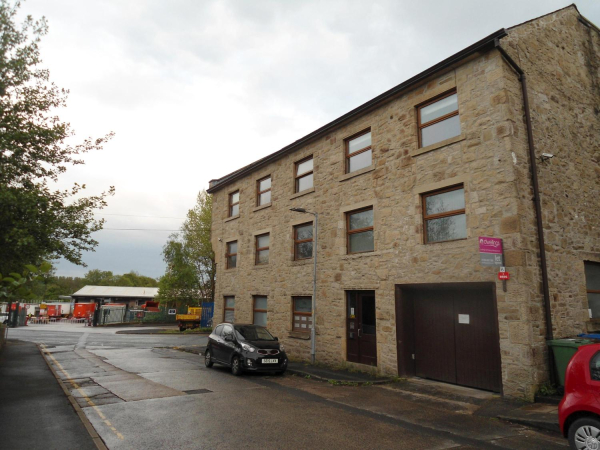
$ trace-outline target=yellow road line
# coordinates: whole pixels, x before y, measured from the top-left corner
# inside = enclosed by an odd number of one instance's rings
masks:
[[[71,377],[58,361],[54,358],[52,354],[46,350],[45,346],[42,344],[43,351],[53,362],[60,370],[64,374],[66,378],[76,391],[77,390],[86,401],[96,412],[101,419],[115,434],[120,440],[125,440],[122,434],[116,430],[99,409],[89,397],[84,393],[79,385],[73,381]]]

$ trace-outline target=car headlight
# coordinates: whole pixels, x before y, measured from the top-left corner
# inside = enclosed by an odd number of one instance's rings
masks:
[[[256,349],[252,346],[248,344],[244,343],[242,343],[242,349],[245,351],[249,351],[247,352],[253,353]]]
[[[283,352],[285,351],[285,348],[283,344],[280,344],[280,351]]]

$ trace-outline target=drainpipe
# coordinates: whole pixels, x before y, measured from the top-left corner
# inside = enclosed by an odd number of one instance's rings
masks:
[[[532,182],[536,215],[537,231],[541,266],[543,294],[546,328],[546,340],[553,340],[553,333],[552,318],[550,300],[548,275],[543,228],[541,205],[537,172],[537,168],[530,112],[527,88],[526,76],[524,72],[514,60],[506,52],[500,45],[499,39],[495,39],[495,46],[500,52],[511,67],[517,72],[519,80],[521,84],[526,124],[528,142],[529,156],[531,166]],[[556,382],[552,358],[552,352],[549,352],[550,376],[552,383]]]

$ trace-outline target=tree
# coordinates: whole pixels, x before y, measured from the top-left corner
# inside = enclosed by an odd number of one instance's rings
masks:
[[[156,279],[141,275],[134,271],[128,273],[123,275],[115,275],[110,271],[105,271],[94,269],[86,273],[83,280],[84,285],[109,286],[138,287],[157,287],[158,283]]]
[[[41,60],[38,44],[48,29],[45,19],[35,20],[28,16],[20,26],[14,22],[20,3],[9,4],[8,0],[0,0],[0,273],[20,272],[26,264],[40,265],[42,261],[62,257],[75,264],[83,265],[82,252],[92,250],[99,244],[90,235],[101,228],[105,220],[94,220],[93,212],[106,206],[106,197],[114,193],[113,187],[99,195],[87,197],[81,196],[86,184],[76,184],[68,190],[52,190],[49,183],[57,181],[68,165],[84,164],[77,156],[92,150],[99,150],[112,134],[94,140],[88,139],[74,146],[66,142],[75,135],[69,124],[61,121],[53,112],[58,108],[66,106],[67,91],[50,82],[49,71],[40,67]]]
[[[103,271],[98,269],[94,269],[89,271],[84,275],[84,279],[85,285],[104,286],[110,286],[114,285],[114,281],[115,277],[111,271]]]
[[[164,259],[168,266],[166,274],[159,279],[159,300],[163,303],[174,303],[178,305],[197,305],[200,301],[201,296],[199,285],[199,279],[195,270],[194,264],[190,263],[190,256],[182,241],[181,243],[179,234],[172,235],[163,249],[163,253]]]
[[[44,262],[38,267],[31,265],[27,265],[22,274],[17,272],[11,273],[7,276],[0,275],[0,298],[4,301],[8,301],[10,306],[11,301],[26,300],[36,298],[36,294],[32,290],[32,285],[35,281],[42,280],[51,271],[52,267],[48,262]]]
[[[193,209],[189,210],[186,218],[179,232],[171,235],[163,249],[163,257],[167,265],[167,271],[159,282],[159,296],[163,302],[173,302],[187,304],[196,304],[202,301],[214,301],[216,269],[215,259],[211,241],[212,207],[212,196],[208,195],[204,190],[198,194],[196,204]]]

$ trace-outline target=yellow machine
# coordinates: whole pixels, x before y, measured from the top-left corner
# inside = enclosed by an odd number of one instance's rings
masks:
[[[183,331],[187,329],[199,328],[201,320],[202,312],[202,307],[188,307],[188,311],[187,314],[177,314],[176,317],[179,326],[179,330]]]

